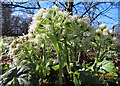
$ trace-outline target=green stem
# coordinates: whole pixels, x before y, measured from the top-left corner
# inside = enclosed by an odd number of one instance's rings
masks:
[[[59,61],[59,85],[63,86],[62,85],[62,72],[63,71],[62,64],[62,60],[60,54],[61,53],[58,53]]]
[[[60,50],[59,50],[57,53],[58,54],[59,62],[59,85],[62,86],[62,72],[63,70],[62,65],[63,65],[61,57],[60,52],[61,49],[60,49],[60,45],[58,42],[58,40],[55,29],[54,24],[54,22],[52,22],[54,34],[57,40],[58,46]]]
[[[97,55],[95,61],[93,65],[87,69],[85,70],[88,71],[92,68],[95,72],[95,70],[97,65],[98,59],[100,54],[101,46],[99,46],[98,54]]]
[[[65,40],[65,53],[66,59],[68,70],[69,72],[70,70],[70,65],[69,62],[70,64],[69,59],[68,52],[66,38]]]
[[[96,71],[96,67],[98,62],[99,57],[101,48],[101,45],[97,47],[99,47],[99,48],[97,56],[95,61],[93,65],[94,71]]]
[[[45,46],[45,42],[44,44],[43,53],[43,57],[44,65],[45,67],[46,59],[46,55]]]

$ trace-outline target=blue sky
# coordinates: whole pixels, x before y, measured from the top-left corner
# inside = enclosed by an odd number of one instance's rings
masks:
[[[114,19],[111,19],[102,15],[97,18],[98,21],[107,25],[108,30],[109,29],[114,25],[118,24],[118,8],[115,8],[110,10],[106,13],[105,14],[105,15],[109,16]],[[40,4],[41,7],[44,8],[52,8],[52,5],[54,4],[50,4],[50,2],[45,1],[41,1]],[[21,13],[21,15],[25,15],[23,14]],[[74,5],[76,3],[75,1]],[[77,1],[78,0],[76,0],[76,1]],[[104,7],[104,6],[103,5],[103,7]],[[36,9],[36,11],[37,11],[37,10]],[[19,13],[18,12],[18,14],[19,14]]]

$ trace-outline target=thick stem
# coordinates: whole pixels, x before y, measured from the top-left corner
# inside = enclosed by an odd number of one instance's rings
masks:
[[[62,60],[60,54],[61,53],[58,53],[59,61],[59,85],[62,86],[62,70],[63,72],[62,64]]]
[[[100,45],[99,48],[97,56],[95,61],[93,65],[94,71],[96,71],[96,68],[98,61],[99,58],[101,47]]]
[[[66,60],[68,69],[69,72],[70,70],[70,65],[68,53],[67,45],[66,38],[65,40],[65,52],[66,56],[65,54],[66,58],[65,56]]]
[[[44,67],[46,63],[46,53],[45,46],[45,42],[44,45],[43,51],[43,55]]]

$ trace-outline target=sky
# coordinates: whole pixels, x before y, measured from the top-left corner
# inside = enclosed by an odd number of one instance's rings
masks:
[[[110,16],[112,19],[109,18],[101,15],[101,16],[98,17],[97,20],[102,23],[106,24],[108,29],[112,29],[110,28],[112,27],[117,24],[118,24],[118,8],[115,8],[110,10],[106,13],[105,14],[105,15]],[[54,4],[46,4],[49,2],[45,1],[41,1],[40,4],[41,7],[44,8],[52,8],[52,5]],[[74,4],[78,2],[76,1],[78,0],[75,0],[76,2],[74,2]],[[17,12],[15,13],[13,13],[13,16],[15,14],[15,16]],[[24,13],[21,13],[21,15],[24,15]],[[19,12],[18,14],[20,14]],[[105,7],[105,6],[104,5],[104,7]],[[36,11],[37,13],[37,10]],[[30,16],[31,16],[31,15],[30,14]]]

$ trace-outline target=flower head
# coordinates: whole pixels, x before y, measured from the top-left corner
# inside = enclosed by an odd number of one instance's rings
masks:
[[[96,29],[96,33],[101,33],[101,30],[100,29]]]
[[[89,20],[89,18],[87,17],[83,17],[83,21],[84,21],[88,22]]]
[[[99,28],[104,29],[106,28],[106,25],[105,24],[101,24],[100,23]]]
[[[41,36],[38,34],[36,36],[37,41],[38,40],[39,40]]]
[[[52,15],[48,12],[44,12],[43,14],[43,18],[48,18]]]
[[[111,34],[113,34],[113,30],[110,29],[109,32]]]
[[[73,15],[74,20],[75,19],[79,18],[79,15]]]
[[[36,28],[38,28],[38,25],[40,21],[33,21],[29,27],[28,33],[29,32],[35,32]]]
[[[16,45],[17,49],[18,49],[22,47],[22,44],[18,44]]]
[[[84,21],[81,19],[77,19],[78,24],[79,23],[82,23]]]
[[[51,7],[57,11],[61,10],[60,9],[60,8],[56,6],[53,6]]]

